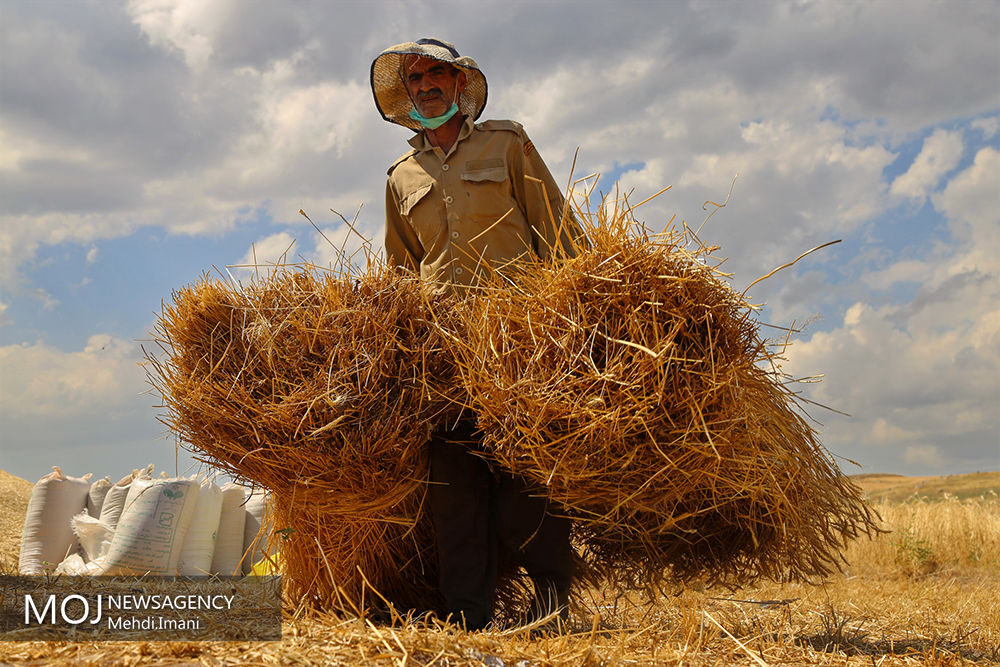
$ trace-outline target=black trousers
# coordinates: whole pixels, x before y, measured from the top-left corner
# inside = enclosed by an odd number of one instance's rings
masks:
[[[530,486],[521,478],[504,471],[492,471],[487,463],[473,452],[481,447],[473,421],[461,421],[454,430],[437,434],[430,443],[430,508],[435,526],[440,568],[440,589],[453,620],[464,623],[469,630],[483,628],[492,617],[500,549],[526,570],[537,588],[544,585],[562,593],[568,591],[572,581],[574,557],[569,538],[572,521],[561,515],[561,508],[547,499],[543,488]]]

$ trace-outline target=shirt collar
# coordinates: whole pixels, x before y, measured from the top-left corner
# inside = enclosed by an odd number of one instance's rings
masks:
[[[415,149],[421,152],[433,150],[434,146],[432,146],[428,139],[425,131],[421,130],[408,140],[408,143]],[[464,120],[457,139],[452,150],[464,139],[470,135],[474,128],[474,120],[469,116],[465,116]]]

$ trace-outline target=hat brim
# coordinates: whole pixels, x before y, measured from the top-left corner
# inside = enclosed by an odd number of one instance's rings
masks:
[[[448,49],[431,44],[419,44],[415,42],[408,42],[390,48],[382,52],[372,63],[370,77],[371,85],[377,109],[385,120],[419,131],[423,128],[409,116],[413,104],[402,80],[402,67],[404,59],[410,55],[417,55],[447,63],[465,72],[468,81],[457,102],[461,113],[475,120],[479,118],[486,104],[488,89],[486,79],[473,59],[466,56],[455,57]]]

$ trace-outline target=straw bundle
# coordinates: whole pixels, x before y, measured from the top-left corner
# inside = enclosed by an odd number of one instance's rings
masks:
[[[873,517],[799,414],[749,306],[711,263],[710,249],[676,230],[651,237],[635,224],[628,209],[579,212],[590,242],[571,259],[555,263],[529,260],[485,276],[480,287],[463,296],[430,295],[415,279],[369,259],[366,271],[342,270],[320,275],[313,269],[284,270],[244,288],[206,278],[178,292],[162,313],[155,336],[166,356],[152,362],[150,376],[169,409],[164,421],[206,460],[274,492],[277,524],[289,538],[281,547],[289,593],[320,606],[356,610],[379,605],[371,589],[399,608],[438,609],[433,529],[425,511],[428,439],[468,407],[477,414],[487,457],[540,485],[575,518],[575,536],[587,565],[581,571],[589,580],[595,572],[621,587],[639,587],[701,577],[734,584],[759,577],[805,579],[834,570],[844,541],[874,530]],[[498,593],[501,615],[513,616],[526,591],[508,571]]]
[[[437,608],[436,564],[431,527],[423,508],[427,464],[426,445],[431,427],[455,412],[455,376],[449,357],[441,353],[437,328],[427,326],[427,310],[435,304],[421,295],[417,282],[378,267],[355,279],[306,271],[279,272],[246,288],[206,278],[174,294],[174,304],[164,306],[155,335],[165,353],[149,372],[170,410],[163,421],[211,463],[273,492],[276,524],[287,539],[279,546],[286,564],[288,591],[295,599],[308,598],[320,606],[351,608],[379,604],[370,586],[400,607]]]
[[[748,304],[709,263],[710,249],[674,230],[652,237],[632,221],[628,209],[609,213],[603,206],[597,215],[581,214],[591,244],[563,263],[521,263],[515,271],[495,272],[483,283],[481,293],[461,311],[467,336],[448,338],[490,453],[507,469],[548,486],[550,497],[562,503],[573,517],[589,563],[607,578],[626,586],[658,586],[669,567],[672,578],[683,580],[699,577],[736,584],[760,577],[801,579],[828,573],[837,567],[839,550],[847,539],[873,531],[872,517],[854,488],[818,444],[813,431],[796,410],[792,394],[782,383]]]

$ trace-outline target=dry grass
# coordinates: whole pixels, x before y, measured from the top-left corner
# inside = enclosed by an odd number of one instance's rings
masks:
[[[850,479],[861,488],[870,502],[890,501],[899,502],[912,497],[942,500],[946,495],[962,499],[974,499],[991,493],[1000,494],[1000,472],[978,472],[969,474],[940,476],[908,477],[899,475],[877,474],[854,475]]]
[[[226,642],[118,642],[98,643],[38,642],[0,643],[0,663],[27,665],[176,665],[287,664],[472,665],[649,664],[703,666],[724,664],[881,665],[975,665],[1000,663],[1000,606],[995,603],[1000,584],[1000,510],[994,497],[970,501],[888,503],[878,506],[890,533],[851,544],[845,554],[850,562],[849,573],[828,578],[821,585],[764,583],[735,590],[688,587],[651,600],[634,593],[618,599],[607,590],[582,596],[576,601],[566,633],[538,637],[522,630],[469,633],[435,623],[383,624],[364,619],[320,615],[303,608],[287,610],[281,643]],[[898,539],[910,527],[935,552],[937,569],[922,572],[895,557],[901,552]],[[965,558],[966,547],[974,543],[961,535],[974,535],[982,550],[978,559]]]
[[[946,494],[943,500],[935,501],[917,498],[898,503],[883,501],[875,506],[890,531],[871,540],[859,540],[850,545],[846,552],[847,559],[852,563],[851,571],[858,572],[858,568],[889,570],[896,568],[911,574],[980,570],[987,573],[1000,570],[1000,496],[992,492],[975,499],[960,500],[955,496]]]
[[[0,469],[0,569],[6,564],[16,569],[20,552],[20,547],[26,512],[33,484]]]

